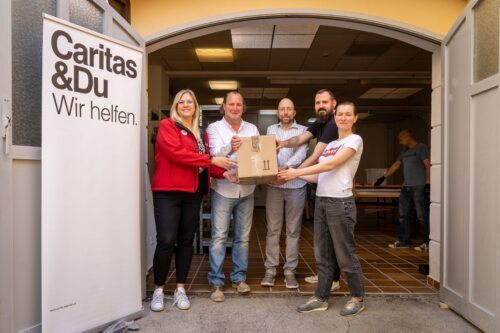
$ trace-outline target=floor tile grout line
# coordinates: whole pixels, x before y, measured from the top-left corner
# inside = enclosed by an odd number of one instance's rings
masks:
[[[201,265],[202,267],[203,262],[205,259],[205,254],[203,254],[199,264],[198,265],[198,266],[192,279],[190,284],[189,285],[188,290],[190,290],[192,285],[193,285],[193,281],[197,278]]]

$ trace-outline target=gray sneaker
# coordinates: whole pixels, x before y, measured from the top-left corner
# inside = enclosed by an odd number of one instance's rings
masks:
[[[299,286],[298,282],[296,279],[294,274],[285,274],[285,282],[286,288],[291,289],[297,289]]]
[[[225,297],[223,291],[223,286],[221,285],[212,285],[212,290],[211,294],[210,299],[215,302],[221,302],[225,301]]]
[[[251,289],[245,281],[241,281],[237,283],[234,283],[233,281],[232,286],[234,288],[236,288],[238,293],[241,294],[246,294],[250,293]]]
[[[326,311],[328,308],[328,303],[327,301],[316,296],[312,296],[307,302],[298,306],[297,309],[298,312],[305,313],[317,311]]]
[[[343,316],[352,316],[356,315],[364,310],[365,308],[363,304],[363,301],[358,299],[354,297],[352,297],[349,301],[348,300],[342,309],[341,308],[340,314]]]
[[[264,277],[261,281],[261,286],[269,287],[273,287],[275,283],[275,279],[274,276],[268,273],[266,273]]]

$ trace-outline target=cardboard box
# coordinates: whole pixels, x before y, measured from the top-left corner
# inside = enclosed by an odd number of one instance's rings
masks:
[[[242,144],[237,152],[238,176],[241,184],[265,184],[274,180],[278,172],[276,145],[276,140],[275,135],[262,135],[264,136],[244,137],[241,138]]]

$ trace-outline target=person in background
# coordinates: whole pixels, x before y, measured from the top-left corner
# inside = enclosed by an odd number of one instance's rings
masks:
[[[234,235],[232,245],[232,263],[233,269],[230,277],[233,287],[241,294],[248,294],[251,290],[246,281],[247,275],[249,247],[248,245],[252,223],[254,206],[254,195],[255,185],[240,185],[236,170],[230,169],[224,173],[225,179],[214,179],[211,195],[211,240],[209,248],[210,268],[207,279],[212,286],[211,300],[215,302],[221,302],[225,300],[223,289],[225,277],[222,268],[226,252],[226,245],[232,214],[234,223]],[[215,156],[226,156],[236,161],[237,152],[241,145],[241,137],[260,136],[256,126],[243,120],[242,115],[245,110],[245,103],[242,95],[236,91],[226,93],[221,108],[224,118],[209,125],[207,131],[209,136],[211,153]]]
[[[175,264],[177,288],[174,293],[174,303],[180,309],[190,309],[190,303],[184,287],[190,267],[193,253],[193,238],[199,219],[200,207],[203,194],[209,190],[209,176],[221,177],[224,170],[236,164],[227,157],[211,157],[209,151],[208,136],[202,132],[198,126],[200,109],[194,93],[189,89],[178,91],[173,101],[171,109],[171,117],[161,121],[155,145],[155,170],[152,184],[157,243],[153,261],[153,267],[155,288],[150,305],[152,311],[162,311],[164,307],[164,286],[174,250],[176,255]]]
[[[290,289],[298,288],[298,283],[295,276],[299,258],[299,244],[301,231],[302,215],[306,198],[306,182],[298,179],[286,182],[275,182],[268,185],[266,196],[266,215],[267,225],[265,273],[260,285],[270,287],[274,286],[280,254],[280,238],[283,225],[283,212],[285,208],[286,245],[286,260],[283,267],[286,287]],[[267,134],[274,134],[278,140],[285,140],[291,137],[302,134],[306,130],[306,126],[298,125],[294,119],[296,114],[293,101],[285,97],[279,102],[277,115],[280,123],[272,125],[267,128]],[[306,143],[297,148],[283,148],[278,151],[278,164],[279,170],[298,167],[306,158],[308,147]]]
[[[399,132],[399,143],[405,147],[396,160],[373,185],[378,186],[388,177],[392,176],[403,164],[403,170],[404,182],[400,193],[399,204],[400,224],[399,239],[388,246],[392,248],[409,248],[412,225],[411,211],[413,202],[416,212],[417,218],[422,228],[423,243],[413,249],[420,251],[427,251],[429,242],[429,204],[426,192],[426,188],[430,183],[430,153],[428,148],[425,144],[417,142],[413,136],[410,130],[406,129]]]
[[[317,164],[309,167],[279,171],[278,178],[288,181],[299,177],[310,182],[318,182],[314,219],[314,251],[317,263],[318,279],[318,285],[314,295],[305,303],[298,306],[297,310],[302,313],[316,311],[324,311],[328,309],[328,300],[337,262],[341,270],[345,272],[351,297],[340,311],[340,315],[347,316],[356,315],[365,309],[364,302],[364,278],[359,260],[356,254],[356,248],[354,232],[357,216],[355,201],[353,195],[353,180],[359,164],[363,150],[363,139],[358,135],[353,133],[353,127],[357,120],[356,106],[350,102],[343,102],[338,105],[334,118],[338,128],[339,138],[329,143],[326,147]]]
[[[315,101],[314,105],[316,117],[316,121],[308,127],[306,131],[301,134],[285,140],[277,140],[277,145],[278,149],[285,148],[296,148],[308,142],[313,139],[317,138],[317,143],[312,154],[298,168],[306,167],[316,163],[327,145],[338,138],[338,130],[333,118],[335,107],[337,103],[334,95],[332,91],[328,89],[321,89],[315,93]],[[331,291],[339,290],[340,286],[339,282],[340,278],[340,270],[337,265],[335,269],[334,279],[331,287]],[[305,282],[313,284],[318,282],[318,275],[305,277]]]

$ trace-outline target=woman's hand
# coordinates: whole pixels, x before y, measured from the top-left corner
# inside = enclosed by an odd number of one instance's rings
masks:
[[[300,173],[298,169],[288,168],[289,169],[279,171],[278,174],[278,179],[288,181],[296,178],[300,176]]]
[[[224,169],[229,169],[230,167],[237,166],[237,163],[229,158],[227,157],[221,157],[215,156],[211,158],[211,163]]]

